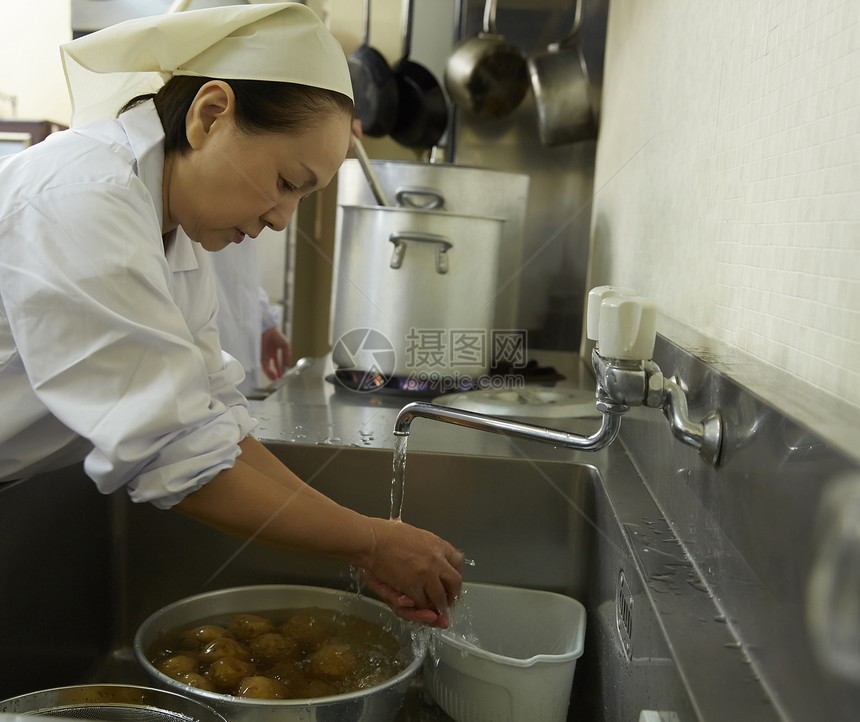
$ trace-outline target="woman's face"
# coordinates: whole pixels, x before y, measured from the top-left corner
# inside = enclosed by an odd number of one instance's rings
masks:
[[[241,132],[234,123],[231,102],[218,110],[218,98],[214,96],[215,106],[203,111],[195,121],[190,110],[188,132],[192,150],[183,156],[174,158],[165,172],[165,229],[180,224],[191,239],[198,242],[208,251],[218,251],[233,243],[239,243],[247,236],[256,237],[264,227],[283,231],[302,198],[328,185],[345,158],[349,146],[351,118],[338,112],[323,114],[313,128],[291,134],[284,133],[248,134]]]

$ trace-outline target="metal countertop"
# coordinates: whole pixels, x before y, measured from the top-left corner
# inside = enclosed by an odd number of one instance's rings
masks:
[[[264,443],[294,443],[381,449],[393,449],[394,422],[400,409],[412,401],[429,399],[388,392],[375,394],[353,391],[327,380],[333,371],[330,356],[313,359],[302,359],[280,380],[271,386],[272,392],[264,399],[249,402],[251,414],[259,421],[253,435]],[[577,452],[544,444],[519,440],[514,444],[506,437],[480,431],[417,419],[410,434],[409,449],[413,451],[440,452],[486,456],[522,456],[525,451],[531,458],[561,461],[577,459]],[[565,379],[551,382],[529,381],[528,386],[540,386],[589,392],[594,390],[594,379],[577,354],[558,352],[532,352],[539,365],[553,367]],[[584,418],[532,418],[517,415],[518,420],[580,433],[592,433],[599,425],[599,414]]]

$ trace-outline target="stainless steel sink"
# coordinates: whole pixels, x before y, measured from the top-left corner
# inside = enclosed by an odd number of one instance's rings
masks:
[[[56,685],[83,682],[147,683],[129,651],[135,629],[150,613],[175,600],[210,589],[261,583],[303,583],[346,588],[354,584],[350,570],[341,564],[309,556],[281,552],[222,535],[180,515],[130,503],[122,494],[102,498],[79,470],[45,476],[9,490],[8,504],[0,504],[0,523],[11,530],[14,548],[6,564],[19,560],[15,603],[5,594],[0,601],[0,663],[15,672],[0,677],[0,698]],[[691,709],[682,684],[648,604],[629,541],[596,467],[584,463],[415,452],[409,454],[403,520],[436,532],[462,549],[470,561],[464,574],[467,580],[543,589],[570,595],[585,603],[589,615],[584,654],[577,667],[570,718],[595,720],[635,718],[658,679],[663,699],[679,712]],[[269,447],[301,477],[341,503],[371,515],[388,516],[393,455],[389,450],[285,443]],[[41,495],[64,493],[65,512],[43,524],[36,513],[24,517],[12,509],[39,506]],[[626,512],[653,516],[655,508],[638,506],[635,472],[616,463],[614,478],[632,484]],[[445,720],[443,712],[413,695],[403,720]],[[31,551],[24,573],[19,556]],[[617,689],[624,677],[624,695]]]
[[[731,719],[737,722],[855,718],[857,689],[836,680],[811,658],[803,614],[803,589],[815,539],[811,520],[827,476],[857,463],[814,436],[803,446],[785,446],[794,423],[682,351],[668,349],[658,362],[702,390],[699,405],[727,410],[731,457],[719,471],[704,466],[694,451],[675,442],[661,417],[630,411],[617,442],[596,453],[582,453],[422,420],[410,436],[404,519],[450,539],[474,562],[464,573],[468,580],[537,588],[572,595],[585,605],[588,617],[584,654],[576,665],[570,719],[598,722],[638,720],[642,711],[673,712],[680,722]],[[0,579],[0,698],[54,686],[84,682],[147,683],[129,650],[134,631],[147,615],[174,600],[206,590],[246,584],[293,582],[347,588],[354,584],[348,568],[332,562],[245,544],[175,514],[131,504],[123,494],[102,497],[78,467],[0,488]],[[342,503],[376,516],[388,516],[394,421],[404,399],[349,394],[326,383],[324,359],[293,372],[284,388],[253,407],[259,438],[303,478]],[[436,706],[423,703],[418,684],[398,722],[434,722],[447,719]],[[569,419],[559,426],[580,433],[593,431],[594,419]],[[567,379],[579,379],[577,368],[563,367]]]

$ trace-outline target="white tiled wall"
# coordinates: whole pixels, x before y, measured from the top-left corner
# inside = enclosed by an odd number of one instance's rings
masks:
[[[593,221],[591,285],[612,283],[628,285],[657,300],[660,311],[860,407],[860,3],[856,0],[612,0],[610,4],[601,127],[597,159]]]

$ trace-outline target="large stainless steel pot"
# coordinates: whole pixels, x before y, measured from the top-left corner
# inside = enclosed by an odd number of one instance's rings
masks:
[[[414,639],[409,626],[397,617],[382,603],[344,591],[324,588],[294,585],[261,585],[212,591],[177,601],[152,614],[139,628],[134,638],[134,652],[138,661],[158,686],[203,702],[219,712],[230,722],[387,722],[394,719],[402,705],[408,687],[420,668],[426,654],[426,645],[419,639]],[[163,632],[203,619],[243,612],[289,609],[287,608],[317,607],[341,611],[381,625],[393,633],[411,661],[401,672],[383,683],[352,693],[302,700],[268,700],[244,698],[210,692],[185,685],[159,672],[146,657],[149,648]]]
[[[338,206],[331,328],[332,360],[341,369],[376,371],[387,376],[409,377],[419,373],[443,377],[477,378],[489,372],[491,351],[489,344],[495,311],[499,251],[505,222],[501,219],[413,209],[372,206]],[[394,353],[382,354],[378,344],[361,344],[360,330],[374,332]]]
[[[505,219],[499,257],[493,327],[499,329],[517,329],[519,298],[519,277],[522,263],[523,239],[530,181],[529,175],[453,164],[379,160],[370,160],[371,164],[389,204],[407,208],[422,208],[464,215],[482,216]],[[372,206],[375,200],[357,160],[347,158],[338,173],[337,203],[342,206]]]

